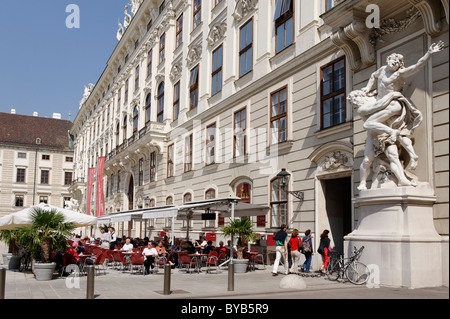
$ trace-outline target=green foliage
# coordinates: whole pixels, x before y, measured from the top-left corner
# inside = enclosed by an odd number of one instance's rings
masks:
[[[67,244],[67,239],[75,228],[73,224],[64,222],[65,217],[61,212],[60,214],[56,208],[48,211],[37,207],[31,212],[32,225],[24,228],[18,229],[18,235],[19,243],[27,248],[31,252],[31,257],[46,263],[50,262],[50,251],[62,250],[65,251]]]
[[[244,217],[240,219],[230,220],[230,224],[221,228],[225,236],[232,236],[230,237],[238,236],[238,240],[237,244],[238,248],[238,258],[241,259],[242,253],[242,249],[248,241],[253,241],[257,238],[257,234],[253,232],[253,224],[248,217]]]
[[[12,256],[17,256],[19,255],[18,236],[18,230],[0,230],[0,241],[2,241],[7,245],[8,245],[9,252],[10,252],[14,255]]]

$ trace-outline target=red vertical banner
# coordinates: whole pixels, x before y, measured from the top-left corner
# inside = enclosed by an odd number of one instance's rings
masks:
[[[104,215],[105,213],[105,205],[104,192],[103,173],[104,167],[105,157],[99,157],[98,159],[97,172],[97,186],[96,207],[96,216],[99,217]]]
[[[87,200],[87,205],[86,211],[90,216],[90,207],[92,191],[94,178],[95,172],[95,168],[89,168],[88,173],[88,181]]]

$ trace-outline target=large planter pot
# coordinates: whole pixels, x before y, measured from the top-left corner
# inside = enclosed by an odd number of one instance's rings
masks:
[[[19,270],[20,266],[21,256],[10,256],[6,257],[9,259],[8,265],[8,269],[11,270]]]
[[[9,261],[8,255],[9,257],[13,255],[10,253],[2,253],[3,263],[3,265],[8,265]]]
[[[248,264],[249,260],[247,259],[233,259],[234,268],[234,272],[237,273],[246,273],[247,271]]]
[[[47,281],[51,280],[53,276],[53,272],[55,271],[56,263],[41,263],[35,262],[34,265],[34,272],[36,280],[41,281]]]

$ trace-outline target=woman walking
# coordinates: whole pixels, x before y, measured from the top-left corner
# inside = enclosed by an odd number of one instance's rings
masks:
[[[302,241],[303,243],[303,251],[302,251],[305,256],[305,261],[301,267],[301,271],[304,272],[309,273],[310,269],[313,252],[312,240],[311,235],[311,231],[310,229],[306,230],[306,231]]]
[[[329,230],[324,230],[322,234],[320,236],[320,244],[318,249],[318,253],[321,254],[323,262],[322,266],[321,266],[320,270],[322,273],[326,273],[327,265],[328,267],[329,257],[331,253],[330,239],[328,238]]]
[[[298,274],[298,267],[300,259],[300,251],[302,250],[303,246],[302,239],[301,241],[300,236],[298,236],[299,232],[296,228],[292,232],[291,237],[289,241],[289,244],[291,248],[292,264],[291,268],[290,269],[290,273]]]

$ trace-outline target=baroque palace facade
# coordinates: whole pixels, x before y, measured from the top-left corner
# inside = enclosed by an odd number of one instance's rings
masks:
[[[87,88],[71,132],[75,139],[75,180],[71,187],[72,194],[85,211],[88,168],[96,166],[98,157],[105,156],[103,181],[95,181],[104,185],[106,214],[136,210],[150,206],[180,205],[189,202],[236,196],[249,203],[271,206],[267,216],[253,217],[256,232],[263,235],[272,234],[284,223],[291,229],[312,230],[317,248],[320,232],[329,228],[333,245],[343,251],[343,237],[354,229],[358,220],[358,209],[351,201],[358,196],[359,170],[363,157],[366,134],[361,120],[345,98],[350,92],[365,85],[373,72],[385,63],[388,53],[404,53],[406,65],[411,65],[424,55],[431,43],[445,41],[444,53],[434,56],[425,68],[406,81],[404,94],[415,102],[424,115],[424,124],[414,135],[421,162],[414,174],[435,188],[437,200],[434,206],[434,224],[440,235],[448,236],[448,0],[425,0],[375,1],[376,7],[368,0],[327,1],[323,0],[145,0],[132,2],[132,16],[128,13],[117,34],[118,43],[97,83]],[[159,236],[160,231],[169,231],[172,219],[151,221],[135,221],[114,224],[119,233],[134,237]],[[226,222],[219,215],[215,221],[191,221],[191,235],[195,240],[200,233],[217,233],[220,240],[220,227]],[[291,175],[288,190],[303,192],[303,200],[285,194],[276,177],[283,168]],[[175,221],[176,237],[185,237],[187,224],[183,221]],[[90,206],[95,209],[95,194]]]

